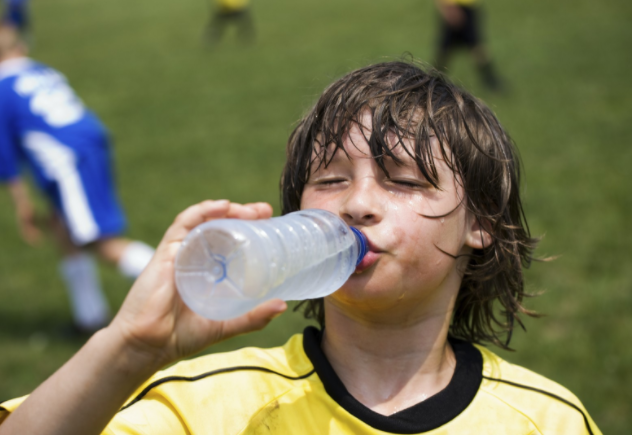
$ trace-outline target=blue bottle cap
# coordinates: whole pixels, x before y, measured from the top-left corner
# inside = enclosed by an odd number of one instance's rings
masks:
[[[356,263],[356,267],[360,263],[368,251],[368,243],[365,235],[359,230],[351,226],[350,228],[355,236],[358,243],[359,250],[358,251],[358,258]]]

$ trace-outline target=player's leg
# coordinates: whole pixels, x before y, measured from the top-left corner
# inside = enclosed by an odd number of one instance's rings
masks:
[[[255,30],[254,21],[251,13],[249,9],[244,9],[246,10],[241,11],[234,17],[237,22],[238,30],[238,36],[241,42],[246,44],[250,44],[254,43],[255,37]]]
[[[480,8],[469,8],[464,8],[467,19],[463,31],[463,42],[469,48],[478,71],[481,81],[486,88],[496,91],[501,89],[501,85],[500,80],[496,72],[490,56],[483,42],[481,34],[482,24],[482,12]]]
[[[70,301],[74,324],[77,330],[86,333],[90,333],[106,325],[110,319],[110,309],[101,287],[97,265],[93,256],[88,250],[78,247],[72,242],[62,219],[55,215],[52,219],[53,234],[62,253],[62,259],[59,266],[59,270],[66,287]]]
[[[222,38],[225,32],[226,28],[228,24],[229,18],[226,13],[217,8],[214,8],[211,13],[211,16],[208,23],[206,33],[208,42],[215,44],[219,42]]]
[[[89,157],[82,159],[79,168],[87,202],[91,214],[98,231],[90,240],[75,240],[76,244],[91,243],[100,258],[116,266],[124,276],[135,279],[142,271],[149,262],[155,250],[143,242],[127,239],[122,237],[126,224],[125,217],[116,194],[111,168],[111,159],[108,141],[104,138],[104,144],[100,147],[95,146]]]
[[[89,332],[105,325],[109,319],[109,308],[102,291],[95,261],[90,252],[82,248],[98,236],[98,228],[90,210],[80,173],[77,167],[77,159],[75,153],[68,147],[47,134],[32,131],[25,138],[24,145],[31,158],[34,181],[53,205],[55,210],[51,218],[51,225],[55,239],[62,254],[59,270],[68,292],[75,325],[80,330]],[[74,241],[69,227],[73,227]]]
[[[489,89],[496,91],[501,89],[501,82],[496,71],[493,63],[485,47],[482,44],[477,46],[473,47],[471,51],[479,73],[483,85]]]
[[[109,263],[116,265],[120,273],[126,277],[134,279],[140,275],[153,256],[155,249],[141,241],[127,239],[120,237],[111,237],[99,240],[94,244],[97,252],[101,258]]]
[[[53,137],[43,133],[33,133],[28,135],[25,141],[26,147],[42,168],[36,172],[36,179],[46,192],[58,210],[63,222],[59,231],[59,243],[65,250],[66,255],[62,267],[62,273],[68,285],[73,306],[78,310],[75,316],[80,323],[85,323],[84,315],[93,319],[88,323],[93,323],[106,312],[107,305],[98,301],[105,301],[98,283],[97,270],[90,255],[84,248],[95,245],[98,253],[105,256],[115,248],[106,249],[101,247],[114,244],[101,241],[119,238],[125,229],[126,221],[115,191],[111,168],[110,146],[106,137],[92,137],[90,143],[90,148],[78,158],[73,148],[59,142]],[[123,257],[132,260],[123,260],[122,269],[129,276],[135,276],[142,270],[153,254],[153,249],[146,245],[124,241],[120,243],[120,255],[112,256],[119,263]],[[90,303],[76,302],[79,297],[90,301]],[[70,246],[82,248],[79,253]]]
[[[439,31],[437,41],[437,45],[434,64],[435,68],[440,71],[447,71],[448,66],[451,55],[454,50],[456,38],[458,35],[458,29],[455,29],[454,26],[447,22],[443,15],[437,13],[438,21],[438,27]]]
[[[125,217],[117,196],[111,169],[112,165],[107,138],[103,138],[101,144],[96,144],[88,155],[84,155],[74,169],[77,173],[77,180],[73,190],[63,186],[67,181],[60,181],[60,204],[66,228],[74,245],[94,249],[100,258],[116,266],[124,276],[134,279],[138,276],[149,262],[154,252],[153,248],[141,242],[128,240],[121,236],[126,226]],[[95,292],[84,292],[83,296],[88,298],[93,311],[91,315],[96,319],[104,310],[98,311],[98,298]],[[84,249],[83,255],[84,275],[88,276],[88,254]],[[95,285],[91,283],[91,288],[96,289]],[[105,300],[99,289],[103,302]],[[72,178],[66,175],[65,179]]]
[[[110,309],[101,287],[96,260],[88,247],[77,247],[72,241],[64,223],[61,219],[56,217],[53,222],[53,231],[63,256],[60,265],[60,271],[68,291],[72,309],[74,323],[79,330],[85,332],[92,332],[106,325],[110,318]],[[153,256],[154,252],[153,248],[142,242],[115,237],[95,241],[89,247],[95,249],[100,258],[117,266],[122,275],[134,279],[142,272]]]

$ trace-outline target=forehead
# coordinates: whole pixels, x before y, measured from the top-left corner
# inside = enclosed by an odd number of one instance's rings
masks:
[[[386,130],[383,126],[373,127],[371,113],[367,110],[358,117],[357,121],[349,122],[348,126],[339,137],[327,137],[322,133],[318,134],[313,145],[311,164],[326,165],[342,160],[357,159],[369,159],[389,161],[394,161],[399,165],[417,165],[422,162],[428,157],[432,160],[444,160],[445,152],[433,132],[424,137],[414,136],[412,132],[404,133],[394,128]]]

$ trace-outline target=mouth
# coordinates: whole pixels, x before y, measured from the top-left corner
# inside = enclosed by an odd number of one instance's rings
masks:
[[[366,234],[363,233],[367,239],[368,245],[368,250],[366,254],[362,260],[356,267],[354,273],[357,274],[361,273],[369,268],[375,264],[380,257],[383,252],[373,244]]]

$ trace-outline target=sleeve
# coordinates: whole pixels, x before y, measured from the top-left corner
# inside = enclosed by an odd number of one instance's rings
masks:
[[[143,401],[128,409],[117,413],[102,433],[102,435],[186,435],[190,434],[179,415],[167,402],[160,398],[157,398],[153,400]],[[25,396],[0,403],[0,424],[26,400],[28,396]]]
[[[14,100],[11,89],[6,86],[0,86],[0,182],[8,182],[15,179],[19,176],[19,151],[18,153],[19,141],[17,133],[16,135],[15,117],[12,107],[12,103]]]
[[[4,420],[8,417],[11,412],[15,411],[19,405],[25,401],[28,396],[24,396],[22,397],[6,401],[0,404],[0,426]]]
[[[149,400],[144,400],[136,404],[132,407],[119,412],[115,416],[110,422],[101,435],[187,435],[191,433],[187,428],[183,418],[169,402],[160,397],[156,397]]]

